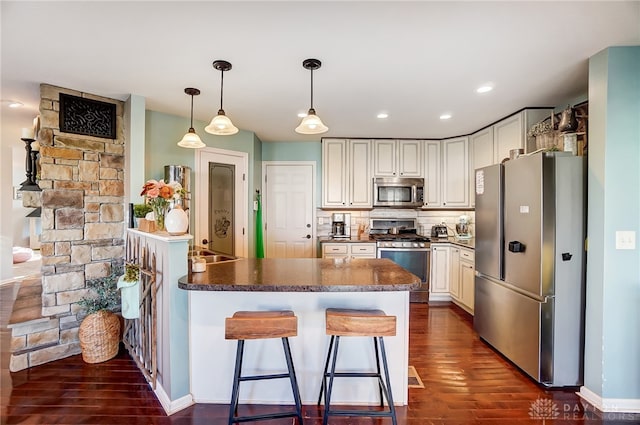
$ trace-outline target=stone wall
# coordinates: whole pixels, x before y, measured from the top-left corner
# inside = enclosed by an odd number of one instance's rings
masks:
[[[113,268],[123,264],[125,220],[124,207],[124,102],[105,98],[73,90],[42,84],[40,109],[41,127],[38,137],[40,145],[40,177],[42,216],[41,250],[42,258],[42,317],[48,319],[46,329],[35,326],[33,330],[42,333],[41,338],[22,332],[24,341],[13,340],[13,345],[22,347],[20,358],[12,359],[12,370],[17,370],[80,353],[78,338],[79,316],[82,312],[77,303],[88,291],[85,281],[110,275]],[[117,139],[108,139],[61,132],[59,124],[59,96],[60,92],[76,96],[116,104]],[[29,341],[34,341],[35,345],[30,346]]]

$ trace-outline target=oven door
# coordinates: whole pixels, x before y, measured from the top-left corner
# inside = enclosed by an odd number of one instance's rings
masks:
[[[411,302],[428,302],[429,294],[430,258],[430,248],[401,248],[377,247],[377,258],[387,258],[419,277],[422,283],[419,288],[411,292],[410,296]]]

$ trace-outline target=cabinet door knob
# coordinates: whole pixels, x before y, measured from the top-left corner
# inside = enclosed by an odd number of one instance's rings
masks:
[[[310,233],[309,235],[308,233],[307,235],[302,238],[305,239],[310,239],[311,237]]]

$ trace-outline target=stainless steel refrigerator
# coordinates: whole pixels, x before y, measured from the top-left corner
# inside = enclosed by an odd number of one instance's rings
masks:
[[[482,339],[491,345],[538,382],[550,387],[577,386],[583,383],[585,276],[585,159],[561,151],[523,156],[500,164],[475,170],[476,232],[476,260],[474,327]]]

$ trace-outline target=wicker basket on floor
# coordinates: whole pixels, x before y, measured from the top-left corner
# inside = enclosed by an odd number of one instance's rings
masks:
[[[116,356],[119,350],[120,334],[120,321],[117,315],[106,310],[102,310],[85,317],[80,326],[79,331],[79,337],[83,360],[88,363],[98,363],[106,361]]]

